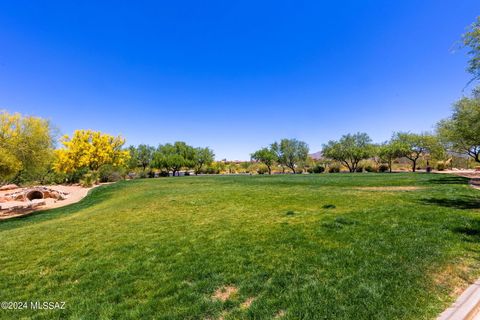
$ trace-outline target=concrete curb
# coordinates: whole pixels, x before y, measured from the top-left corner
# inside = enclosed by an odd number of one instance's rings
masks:
[[[469,320],[477,318],[476,316],[479,314],[480,308],[480,278],[476,282],[471,285],[458,297],[456,301],[437,318],[437,320]]]

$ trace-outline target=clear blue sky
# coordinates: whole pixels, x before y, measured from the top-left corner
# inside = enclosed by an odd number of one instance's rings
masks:
[[[431,130],[435,122],[449,114],[452,102],[460,97],[469,77],[465,72],[467,58],[464,50],[455,50],[460,36],[480,12],[480,0],[334,1],[65,1],[16,1],[0,1],[0,109],[49,118],[63,133],[70,134],[74,129],[89,128],[126,136],[128,144],[148,143],[153,145],[179,140],[198,146],[211,146],[219,159],[247,159],[252,151],[284,137],[298,138],[307,142],[312,152],[320,150],[323,143],[349,132],[365,131],[377,142],[388,139],[394,130],[418,131]]]

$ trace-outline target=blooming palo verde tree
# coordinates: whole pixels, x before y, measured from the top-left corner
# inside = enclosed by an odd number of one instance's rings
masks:
[[[18,113],[10,113],[0,110],[0,184],[14,181],[17,183],[40,180],[43,175],[50,169],[53,158],[54,136],[54,129],[48,120],[31,116],[25,116]]]
[[[56,161],[54,167],[58,172],[68,173],[72,173],[77,170],[86,168],[93,172],[97,172],[103,165],[122,166],[128,161],[129,155],[128,150],[123,150],[122,148],[126,140],[120,136],[115,137],[98,131],[86,130],[76,130],[71,138],[67,135],[63,137],[61,142],[64,148],[56,150]]]

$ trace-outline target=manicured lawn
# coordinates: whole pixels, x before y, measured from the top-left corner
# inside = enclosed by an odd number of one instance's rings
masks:
[[[471,280],[480,275],[480,191],[470,188],[465,179],[448,175],[406,174],[323,174],[319,175],[184,177],[128,181],[94,189],[91,195],[78,204],[10,221],[0,222],[0,301],[66,301],[66,309],[58,311],[0,310],[0,318],[149,319],[270,319],[275,317],[285,319],[434,319]],[[224,302],[212,297],[217,289],[225,286],[239,289]],[[241,306],[249,297],[253,303]]]

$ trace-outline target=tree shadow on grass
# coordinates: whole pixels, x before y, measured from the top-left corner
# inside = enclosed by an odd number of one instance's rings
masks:
[[[480,199],[476,197],[469,197],[463,196],[465,197],[451,198],[427,198],[419,200],[424,204],[434,205],[452,208],[461,209],[480,209]]]
[[[470,220],[466,221],[460,225],[455,226],[448,228],[453,232],[459,234],[463,236],[464,236],[464,240],[470,242],[480,242],[480,220],[476,219],[468,219]]]
[[[468,236],[472,236],[479,237],[480,235],[480,226],[477,222],[476,226],[472,227],[473,226],[465,226],[452,228],[453,233],[454,232],[463,234]]]
[[[449,175],[451,176],[446,176],[436,177],[425,182],[428,184],[461,184],[463,185],[468,184],[469,179],[464,177]]]

